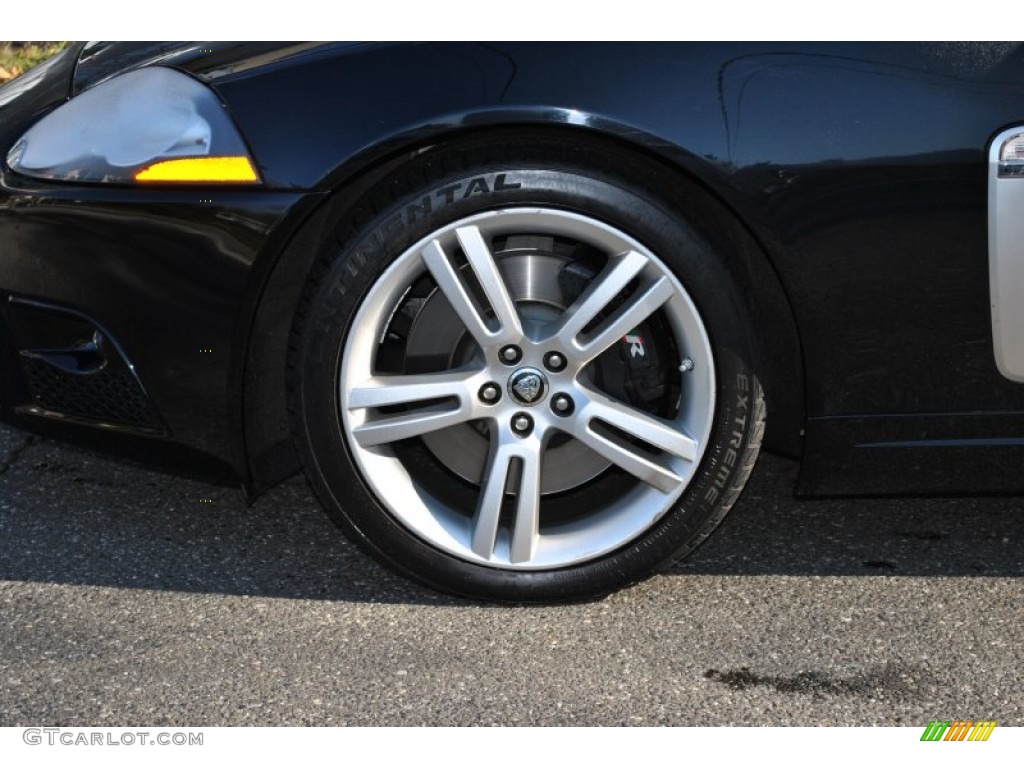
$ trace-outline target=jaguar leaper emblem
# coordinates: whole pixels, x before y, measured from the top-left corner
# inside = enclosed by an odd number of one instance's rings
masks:
[[[535,374],[527,374],[517,379],[513,386],[515,390],[522,398],[528,402],[533,402],[540,393],[542,387],[542,383],[539,377]]]
[[[514,397],[522,403],[531,404],[537,401],[544,392],[544,380],[542,374],[536,371],[527,369],[516,372],[510,381],[510,388]]]

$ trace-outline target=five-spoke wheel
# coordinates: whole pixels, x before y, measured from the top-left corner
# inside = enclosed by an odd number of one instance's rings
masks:
[[[397,518],[430,543],[466,560],[509,568],[554,568],[574,564],[616,549],[648,529],[680,496],[702,455],[714,411],[714,366],[709,340],[695,306],[678,280],[655,254],[619,230],[587,216],[553,209],[506,209],[479,214],[439,229],[403,252],[365,297],[341,357],[340,398],[344,426],[366,481]],[[624,341],[655,314],[663,314],[673,356],[666,364],[677,396],[664,415],[649,412],[600,391],[594,363],[601,355],[648,354],[643,341]],[[446,430],[471,423],[486,436],[486,457],[475,504],[471,508],[440,500],[417,475],[417,468],[392,446],[430,433],[443,442]],[[404,366],[380,360],[391,326],[407,301],[424,293],[450,306],[465,332],[451,336],[449,367],[428,372],[399,372]],[[579,441],[577,464],[617,468],[635,479],[632,489],[601,500],[569,520],[545,515],[544,475],[560,473],[558,462],[546,461],[546,453],[565,449],[566,441]],[[523,287],[505,259],[541,259],[541,251],[495,252],[510,239],[545,244],[557,240],[586,250],[599,267],[580,294],[566,305],[538,298],[547,281],[557,287],[558,274],[573,262],[542,252],[551,265],[534,269]],[[434,287],[414,290],[421,280]]]

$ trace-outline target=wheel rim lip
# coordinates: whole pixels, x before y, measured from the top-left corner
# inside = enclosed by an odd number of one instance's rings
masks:
[[[704,456],[713,425],[716,386],[714,360],[710,340],[697,307],[672,270],[650,249],[617,228],[595,218],[555,208],[510,208],[484,212],[455,221],[434,231],[408,248],[382,273],[364,295],[343,344],[338,374],[339,409],[344,437],[364,483],[381,506],[414,535],[431,546],[470,563],[501,569],[529,571],[563,568],[581,564],[620,549],[654,526],[675,504],[690,485]],[[373,352],[390,319],[390,313],[412,282],[427,271],[419,254],[432,240],[450,240],[458,227],[475,226],[488,235],[530,232],[573,238],[597,246],[610,255],[632,249],[647,257],[672,284],[673,294],[660,308],[668,318],[680,356],[694,360],[694,370],[682,374],[680,412],[674,421],[698,442],[698,453],[693,461],[678,460],[671,466],[683,481],[674,492],[666,494],[636,479],[633,488],[618,500],[575,521],[542,527],[533,558],[527,562],[511,562],[509,532],[502,528],[490,560],[472,551],[471,510],[453,510],[418,483],[387,444],[365,448],[354,438],[353,430],[365,421],[367,409],[349,407],[349,392],[372,376]],[[544,424],[563,421],[547,407],[552,394],[567,389],[562,373],[547,373],[545,396],[524,408]],[[531,349],[529,342],[514,370],[529,366],[542,370],[543,349]],[[537,365],[528,363],[527,353],[535,353]],[[490,380],[490,371],[483,371],[481,381]],[[537,439],[535,434],[522,439],[526,444]]]

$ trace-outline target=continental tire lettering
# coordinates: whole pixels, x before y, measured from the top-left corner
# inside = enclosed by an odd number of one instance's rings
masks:
[[[385,222],[380,231],[383,237],[387,238],[403,228],[406,223],[403,218],[401,213],[396,213],[387,220]]]
[[[490,190],[484,177],[479,177],[472,180],[467,187],[462,197],[464,199],[469,198],[472,194],[488,193]]]
[[[493,190],[496,192],[510,190],[520,189],[522,185],[517,182],[508,182],[506,174],[502,173],[503,174],[497,174],[493,186]]]
[[[453,204],[458,199],[465,199],[471,196],[520,189],[522,184],[508,178],[507,174],[499,173],[475,177],[465,184],[460,182],[443,187],[433,192],[433,196],[425,195],[418,200],[407,204],[404,209],[392,215],[365,240],[359,245],[347,268],[351,275],[356,275],[362,266],[368,262],[377,260],[386,249],[388,240],[397,233],[417,221],[426,217],[435,211],[435,199],[439,206]],[[463,190],[460,198],[459,191]]]
[[[350,274],[354,276],[358,274],[362,266],[374,259],[381,253],[384,247],[384,241],[380,230],[374,232],[363,242],[358,247],[353,256],[346,264],[346,268]],[[389,223],[393,220],[389,219]],[[343,291],[338,294],[343,294]]]
[[[507,174],[501,173],[492,175],[475,177],[466,184],[457,183],[443,187],[433,192],[433,196],[425,195],[418,200],[407,204],[404,209],[390,216],[383,224],[358,246],[355,256],[355,261],[359,266],[375,259],[385,251],[387,241],[399,231],[434,212],[438,207],[455,203],[457,199],[465,199],[471,196],[520,189],[522,184],[508,179]],[[350,262],[350,270],[354,275],[359,269]],[[463,190],[460,198],[459,191]]]
[[[456,200],[459,192],[463,191],[459,199],[466,199],[474,195],[520,189],[523,184],[509,180],[507,174],[501,173],[495,175],[475,177],[464,185],[460,182],[440,188],[434,192],[434,197],[445,205],[453,204]],[[407,217],[407,222],[411,223],[412,219]]]
[[[411,224],[418,218],[424,217],[432,212],[432,204],[430,196],[424,196],[419,202],[408,205],[405,212],[406,223]]]
[[[455,199],[455,193],[462,187],[461,182],[453,185],[447,186],[440,189],[435,192],[435,196],[443,199],[446,206],[453,203]]]

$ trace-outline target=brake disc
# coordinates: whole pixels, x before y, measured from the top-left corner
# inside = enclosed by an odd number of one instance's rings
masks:
[[[540,327],[556,319],[566,309],[567,301],[559,282],[559,272],[571,262],[568,256],[555,253],[553,238],[541,236],[511,236],[502,250],[495,253],[497,264],[528,333],[530,326]],[[439,290],[434,290],[425,300],[412,322],[406,341],[407,364],[417,369],[461,366],[472,354],[473,344],[457,315]],[[458,425],[423,435],[422,440],[433,456],[449,470],[464,479],[478,485],[482,480],[489,447],[486,425],[476,423]],[[580,442],[565,435],[557,435],[548,445],[542,465],[541,493],[548,494],[570,490],[594,479],[611,465],[608,461]],[[512,477],[509,483],[515,488],[516,477]]]

